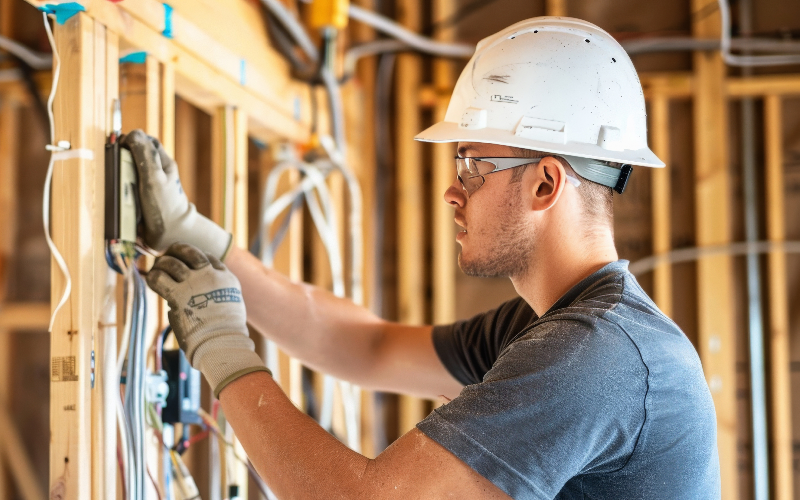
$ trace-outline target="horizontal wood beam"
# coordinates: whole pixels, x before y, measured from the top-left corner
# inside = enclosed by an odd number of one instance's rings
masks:
[[[266,41],[250,40],[250,45],[263,45],[264,51],[245,54],[233,51],[188,20],[184,14],[191,6],[185,2],[177,2],[183,7],[175,9],[173,16],[174,39],[167,38],[162,33],[164,26],[164,5],[154,0],[129,0],[125,2],[113,3],[106,0],[82,0],[88,15],[120,36],[120,51],[127,49],[146,51],[160,62],[174,64],[176,93],[211,115],[220,106],[228,104],[244,109],[248,113],[250,135],[266,141],[282,138],[303,142],[308,140],[311,120],[311,109],[308,89],[305,83],[290,79],[287,64],[269,49]],[[231,38],[240,26],[235,23],[218,23],[213,35]],[[239,44],[244,46],[249,30],[243,30]],[[36,0],[25,0],[36,7],[49,2]],[[238,0],[229,4],[241,4],[244,0]]]
[[[38,303],[11,302],[0,305],[0,331],[9,330],[47,330],[51,307],[49,302]]]
[[[657,96],[661,96],[671,98],[689,98],[693,96],[694,88],[694,78],[691,72],[671,72],[665,73],[654,72],[650,73],[640,73],[639,76],[643,91],[646,99],[651,99]]]
[[[800,95],[800,75],[794,74],[789,75],[754,76],[745,78],[727,78],[726,87],[727,92],[730,97],[757,97],[767,95],[785,95],[790,94]]]

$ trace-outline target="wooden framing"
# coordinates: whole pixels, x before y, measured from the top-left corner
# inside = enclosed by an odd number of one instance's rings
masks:
[[[307,140],[311,111],[305,86],[289,79],[286,64],[262,42],[266,36],[253,6],[237,0],[227,8],[212,0],[175,0],[174,40],[163,37],[163,4],[154,0],[129,0],[116,4],[103,0],[86,0],[87,14],[79,14],[55,30],[63,61],[57,106],[57,139],[69,139],[74,149],[92,150],[96,161],[78,158],[57,162],[53,186],[53,233],[74,278],[71,299],[59,314],[53,333],[51,495],[66,498],[103,498],[116,488],[114,458],[107,455],[108,433],[99,417],[103,410],[100,384],[92,390],[88,382],[90,352],[102,352],[105,331],[98,326],[107,271],[102,254],[98,221],[102,220],[102,145],[109,126],[109,107],[118,85],[114,78],[119,50],[143,49],[149,53],[142,70],[144,106],[139,109],[142,128],[160,138],[168,152],[178,157],[184,186],[189,194],[195,191],[193,155],[184,145],[192,131],[186,127],[176,139],[174,123],[188,115],[190,103],[213,115],[213,217],[234,233],[236,244],[247,247],[247,135],[274,143],[278,136],[297,143]],[[781,97],[800,93],[800,77],[792,75],[727,78],[718,52],[695,53],[696,73],[640,74],[649,109],[652,147],[661,158],[670,163],[670,101],[694,98],[696,139],[695,162],[697,245],[704,246],[730,243],[731,201],[728,194],[726,110],[728,100],[746,96],[763,98],[766,145],[767,230],[770,241],[785,240],[785,206],[782,193]],[[420,106],[432,107],[434,119],[442,118],[453,84],[453,63],[435,60],[433,85],[420,85],[422,71],[419,56],[401,55],[398,60],[398,143],[399,319],[407,323],[447,322],[455,319],[455,248],[450,211],[440,198],[452,179],[450,146],[434,146],[433,200],[423,200],[422,147],[410,139],[421,129]],[[698,261],[699,349],[717,407],[724,498],[737,498],[735,378],[734,368],[731,258],[717,255]],[[776,250],[768,255],[772,460],[776,499],[792,499],[792,440],[788,354],[789,337],[786,256]],[[0,370],[8,363],[8,330],[44,327],[48,314],[41,303],[4,303],[0,312]],[[653,176],[653,245],[655,254],[670,251],[670,170],[657,170]],[[301,214],[292,220],[288,244],[276,258],[276,267],[296,280],[302,279],[304,244]],[[4,215],[14,212],[13,170],[4,169],[10,134],[0,134],[0,236],[13,232],[13,221]],[[433,202],[433,304],[428,312],[426,298],[424,206]],[[301,363],[281,356],[283,386],[298,406],[302,406]],[[655,301],[669,315],[673,293],[670,266],[663,263],[654,274]],[[402,397],[400,431],[407,431],[426,415],[427,401]],[[399,0],[403,23],[419,28],[419,4],[413,0]],[[697,36],[716,36],[717,14],[694,21]],[[14,129],[14,116],[6,101],[0,104],[0,130]],[[436,0],[434,19],[447,17],[454,8],[451,0]],[[58,301],[64,280],[53,266],[53,302]],[[566,1],[547,0],[550,15],[565,15]],[[3,83],[0,91],[27,100],[19,85]],[[0,250],[0,286],[8,249],[2,238]],[[366,166],[356,168],[365,186],[374,173]],[[693,11],[702,10],[714,0],[692,0]],[[0,419],[4,418],[2,402],[5,374],[0,372]],[[365,208],[376,194],[365,189]],[[7,481],[3,476],[0,463],[0,497]],[[235,18],[243,35],[230,31]],[[451,37],[445,31],[436,35],[443,41]],[[265,167],[272,152],[263,151]],[[175,107],[176,92],[184,99]],[[208,16],[194,13],[205,8]],[[366,208],[365,227],[370,227]]]
[[[653,252],[658,255],[668,252],[671,248],[671,213],[670,201],[671,191],[670,172],[667,168],[654,170],[652,174]],[[669,119],[669,99],[662,94],[658,94],[650,100],[651,143],[653,151],[666,165],[670,166]],[[667,263],[663,263],[654,270],[654,300],[660,309],[668,316],[672,316],[672,277],[671,266]]]
[[[715,405],[718,427],[718,445],[724,498],[732,500],[738,499],[737,476],[737,423],[734,331],[732,258],[726,255],[700,258],[697,263],[698,295],[698,349]],[[696,245],[703,246],[731,243],[731,206],[727,155],[728,120],[725,81],[725,66],[719,51],[694,53],[695,83],[694,113],[695,145],[695,217]],[[693,21],[694,36],[720,37],[720,15],[713,0],[692,0],[692,12],[708,9],[712,14]]]
[[[414,54],[402,54],[397,57],[396,80],[397,109],[402,111],[397,114],[396,130],[397,144],[401,145],[396,152],[398,217],[397,218],[398,236],[397,240],[398,258],[398,318],[401,322],[418,325],[425,323],[425,249],[423,210],[426,202],[423,198],[422,146],[412,138],[421,130],[421,120],[418,110],[417,95],[421,77],[421,57]],[[412,429],[425,415],[425,400],[408,396],[400,396],[399,432],[403,434]],[[418,31],[421,24],[419,3],[415,0],[398,0],[399,22],[413,31]]]
[[[768,309],[769,336],[767,340],[770,354],[769,374],[771,411],[770,415],[774,499],[789,500],[794,499],[793,478],[793,444],[791,410],[792,395],[789,369],[790,365],[789,354],[789,320],[786,256],[784,251],[774,251],[769,254],[767,267],[769,304]],[[781,242],[785,240],[785,213],[783,167],[783,139],[781,97],[771,93],[764,98],[764,115],[766,151],[766,204],[767,236],[770,241]]]
[[[53,209],[52,232],[54,241],[64,257],[72,278],[72,290],[69,299],[56,316],[51,337],[51,420],[50,497],[92,499],[92,474],[98,474],[91,466],[93,453],[102,453],[102,448],[91,450],[93,425],[101,425],[91,418],[92,398],[97,396],[93,393],[90,380],[93,337],[98,334],[97,321],[103,289],[106,264],[102,254],[103,242],[102,225],[103,189],[103,163],[81,158],[56,161],[53,177],[52,205]],[[56,42],[62,61],[61,81],[55,104],[57,138],[69,138],[73,150],[85,150],[102,159],[111,103],[106,97],[106,52],[108,31],[86,14],[78,14],[62,25],[56,26]],[[66,283],[57,265],[52,263],[52,301],[57,304]],[[98,101],[104,105],[96,110]],[[99,462],[107,460],[101,456]]]

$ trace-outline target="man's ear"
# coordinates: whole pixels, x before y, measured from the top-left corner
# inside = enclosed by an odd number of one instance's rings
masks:
[[[535,165],[533,178],[530,187],[530,191],[532,199],[532,209],[540,211],[547,210],[555,204],[563,191],[565,186],[566,174],[565,169],[561,161],[556,158],[551,156],[547,156],[542,159]]]

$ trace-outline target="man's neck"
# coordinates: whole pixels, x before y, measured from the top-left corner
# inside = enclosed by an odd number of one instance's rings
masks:
[[[536,314],[540,316],[546,313],[561,297],[582,280],[611,262],[619,260],[610,230],[607,234],[593,238],[591,242],[561,234],[557,234],[537,242],[537,248],[524,275],[510,278],[518,294],[532,307]]]

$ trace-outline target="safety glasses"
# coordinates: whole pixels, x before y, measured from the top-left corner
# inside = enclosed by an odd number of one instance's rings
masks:
[[[484,184],[486,175],[497,172],[526,165],[538,163],[543,158],[499,157],[464,157],[456,156],[457,177],[468,195],[469,197]],[[578,187],[581,182],[573,176],[567,175],[567,179],[573,186]]]

